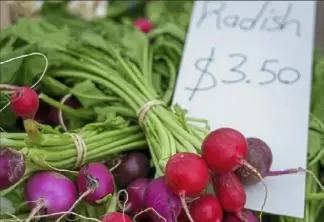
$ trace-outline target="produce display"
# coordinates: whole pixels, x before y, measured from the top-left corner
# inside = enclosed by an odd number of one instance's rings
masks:
[[[1,70],[0,87],[1,96],[0,115],[0,221],[71,221],[126,222],[130,221],[149,222],[232,222],[239,221],[254,222],[258,221],[281,222],[320,222],[324,220],[324,117],[324,55],[316,51],[314,57],[312,96],[309,131],[308,169],[297,168],[278,171],[271,170],[273,159],[271,150],[266,141],[256,137],[247,138],[235,129],[227,127],[211,130],[207,120],[187,115],[187,111],[180,104],[171,105],[174,90],[193,5],[193,1],[111,1],[104,5],[106,13],[89,15],[77,10],[77,5],[67,7],[66,2],[58,1],[54,4],[44,1],[35,15],[21,18],[0,32],[0,66]],[[298,173],[307,173],[305,218],[301,219],[264,213],[262,205],[258,213],[244,208],[247,197],[243,186],[264,183],[264,204],[267,200],[267,187],[262,178]]]

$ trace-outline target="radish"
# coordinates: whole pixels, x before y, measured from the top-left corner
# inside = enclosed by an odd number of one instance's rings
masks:
[[[56,215],[47,216],[50,218],[57,218],[62,214],[57,214],[54,213],[64,212],[68,211],[77,199],[77,191],[75,186],[73,182],[65,176],[57,172],[51,171],[43,171],[35,174],[28,180],[25,186],[24,191],[25,200],[28,202],[28,206],[31,211],[29,218],[25,221],[30,221],[36,213],[47,214],[54,214]]]
[[[140,18],[136,20],[134,24],[136,28],[137,28],[143,32],[146,33],[150,32],[154,27],[154,24],[147,19],[143,18]]]
[[[242,215],[246,222],[259,222],[259,219],[250,211],[245,209],[242,211]],[[242,219],[238,218],[235,214],[231,213],[226,213],[224,217],[224,218],[223,222],[242,222]]]
[[[262,216],[262,211],[267,199],[267,187],[264,182],[262,176],[253,166],[248,163],[246,159],[248,154],[248,144],[246,139],[243,134],[236,130],[231,128],[221,128],[211,132],[204,140],[202,144],[202,156],[205,160],[210,170],[218,174],[220,174],[234,171],[240,167],[244,166],[250,170],[258,176],[263,184],[265,191],[265,195],[264,202],[261,208],[261,214]]]
[[[98,163],[90,163],[90,164],[83,166],[79,171],[77,178],[77,186],[79,191],[84,197],[85,201],[92,205],[101,205],[105,203],[101,200],[109,195],[113,194],[115,190],[115,186],[114,182],[113,177],[108,168],[104,164]]]
[[[12,149],[6,148],[1,148],[0,146],[0,189],[5,189],[17,183],[23,176],[25,172],[26,168],[25,156],[23,154]]]
[[[126,190],[127,194],[124,211],[133,213],[134,214],[138,213],[140,211],[144,210],[145,206],[144,197],[145,191],[149,184],[149,180],[145,178],[142,178],[135,180],[131,183],[128,186]]]
[[[150,217],[152,218],[154,222],[176,222],[176,219],[180,212],[181,208],[181,203],[179,197],[173,193],[167,187],[165,183],[165,177],[163,176],[155,179],[151,181],[144,194],[145,198],[145,207],[147,208],[146,212],[149,212]],[[134,219],[140,214],[145,211],[142,211],[135,216]]]
[[[219,200],[222,207],[225,211],[234,213],[235,215],[244,221],[243,214],[242,216],[242,211],[245,205],[246,201],[246,193],[244,188],[237,177],[234,172],[227,172],[229,173],[216,174],[212,174],[212,182],[213,188]]]
[[[109,213],[104,215],[101,219],[102,222],[132,222],[132,219],[127,215],[120,212],[112,212],[114,213]]]
[[[198,155],[193,153],[187,152],[182,152],[174,155],[169,159],[166,165],[165,172],[165,181],[166,185],[169,189],[180,197],[181,203],[190,221],[192,221],[185,201],[185,197],[193,197],[197,196],[202,193],[207,186],[209,182],[209,170],[204,160]]]
[[[190,213],[194,221],[213,222],[222,222],[223,216],[223,211],[221,206],[217,198],[214,196],[210,194],[204,194],[198,199],[194,200],[190,206]]]
[[[279,171],[272,171],[270,170],[272,163],[273,157],[272,152],[269,146],[265,142],[258,138],[247,138],[248,146],[248,150],[247,161],[260,173],[262,177],[271,176],[275,176],[287,174],[291,174],[301,172],[306,171],[300,168],[290,169]],[[243,166],[234,171],[242,183],[245,185],[256,184],[262,180],[249,170],[249,168]]]
[[[148,177],[149,171],[150,170],[149,165],[149,160],[145,154],[138,152],[130,152],[120,158],[120,163],[115,169],[113,172],[114,178],[115,176],[116,183],[120,188],[124,188],[131,182],[139,178],[144,178]]]
[[[25,87],[15,87],[12,93],[10,100],[10,105],[12,110],[15,114],[15,115],[20,117],[24,119],[33,118],[34,118],[35,115],[39,107],[39,99],[37,94],[33,89],[23,86]]]

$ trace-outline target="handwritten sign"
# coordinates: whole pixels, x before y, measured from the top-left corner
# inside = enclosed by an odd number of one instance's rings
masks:
[[[316,7],[314,1],[217,1],[196,1],[195,3],[173,102],[189,110],[189,115],[208,119],[212,129],[223,127],[231,127],[239,130],[247,137],[258,137],[267,142],[273,151],[273,161],[272,170],[280,170],[289,168],[306,167],[307,139],[308,132],[314,31],[314,22]],[[299,217],[304,217],[305,181],[305,174],[300,174],[271,177],[267,177],[265,181],[269,190],[268,198],[264,211],[271,213]],[[264,189],[261,183],[246,188],[248,198],[246,208],[260,210],[264,196]]]

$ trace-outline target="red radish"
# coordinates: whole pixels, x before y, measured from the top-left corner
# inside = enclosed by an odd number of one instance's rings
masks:
[[[150,170],[149,165],[149,160],[145,154],[138,152],[130,152],[120,158],[120,163],[113,172],[114,178],[115,176],[116,183],[120,188],[124,188],[131,182],[139,178],[144,178],[148,177],[149,171]]]
[[[246,193],[244,188],[237,177],[234,172],[227,172],[229,173],[216,174],[212,174],[212,182],[213,188],[219,200],[222,207],[225,211],[234,213],[236,215],[244,221],[242,215],[242,211],[245,205],[246,201]]]
[[[224,173],[232,171],[243,165],[247,164],[245,160],[248,152],[248,145],[246,140],[244,136],[238,131],[234,129],[230,128],[221,128],[211,132],[204,140],[202,144],[202,156],[205,160],[208,166],[213,172],[218,173]]]
[[[186,212],[188,217],[192,221],[185,201],[185,197],[194,197],[200,195],[206,188],[209,182],[209,170],[204,160],[198,155],[193,153],[187,152],[182,152],[174,155],[169,159],[166,165],[165,172],[165,182],[167,187],[173,192],[179,196],[183,207]]]
[[[140,211],[144,210],[145,206],[145,201],[144,196],[146,189],[147,188],[149,184],[149,180],[145,178],[142,178],[135,180],[127,186],[126,193],[127,191],[127,196],[125,204],[125,207],[124,211],[133,213],[134,214],[138,213]]]
[[[11,101],[10,103],[12,111],[18,116],[24,119],[33,118],[34,118],[35,115],[39,107],[39,99],[37,93],[32,89],[28,87],[17,87],[13,92],[11,96]]]
[[[90,163],[90,164],[83,166],[79,171],[77,178],[77,185],[79,192],[85,195],[84,200],[93,205],[99,205],[104,204],[101,200],[107,196],[113,194],[115,190],[115,186],[114,182],[113,177],[108,168],[104,164],[98,163]]]
[[[23,154],[12,149],[6,148],[1,148],[0,146],[0,189],[5,189],[17,183],[23,176],[25,172],[26,168],[25,156]]]
[[[252,171],[259,177],[263,184],[265,189],[265,195],[264,202],[262,206],[261,213],[266,202],[267,196],[267,188],[260,173],[252,166],[246,161],[247,156],[248,152],[248,144],[246,139],[243,134],[236,130],[231,128],[221,128],[211,132],[204,140],[202,146],[202,155],[206,162],[209,168],[214,172],[219,174],[233,171],[242,166],[246,167]]]
[[[143,18],[140,18],[136,20],[134,24],[136,28],[137,28],[143,32],[146,33],[150,32],[154,27],[154,24],[147,19]]]
[[[272,152],[270,148],[262,139],[256,138],[250,137],[252,138],[247,138],[248,145],[248,149],[247,162],[253,166],[260,173],[262,177],[271,176],[275,176],[287,174],[291,174],[301,172],[305,172],[305,170],[301,168],[290,169],[279,171],[271,171],[271,167],[273,158]],[[245,185],[256,184],[262,180],[248,169],[250,168],[243,166],[234,171],[242,183]]]
[[[75,186],[73,182],[65,176],[59,173],[52,171],[42,171],[44,172],[39,172],[33,175],[27,182],[24,189],[25,200],[26,200],[31,211],[29,218],[25,221],[30,221],[36,213],[56,214],[48,217],[50,218],[57,218],[62,215],[54,213],[64,212],[68,211],[77,199],[77,191]]]
[[[205,194],[200,197],[201,198],[194,200],[190,206],[190,213],[194,221],[213,222],[222,222],[223,216],[223,211],[221,206],[217,198],[214,196],[210,194]]]
[[[246,220],[248,222],[259,222],[259,219],[250,211],[245,209],[242,211],[242,215]],[[242,219],[238,218],[235,214],[231,213],[226,213],[224,217],[224,218],[223,222],[242,222]]]
[[[179,197],[173,193],[167,187],[165,183],[165,177],[159,177],[151,181],[145,192],[145,201],[146,213],[147,211],[154,222],[165,222],[165,220],[168,222],[176,222],[176,219],[180,212],[181,208],[181,203]],[[145,211],[142,211],[135,216],[134,219],[140,214]],[[163,217],[164,219],[160,218]],[[155,209],[154,210],[149,209]]]
[[[109,213],[104,215],[101,219],[102,222],[132,222],[132,219],[127,215],[120,212],[112,212],[114,213]]]

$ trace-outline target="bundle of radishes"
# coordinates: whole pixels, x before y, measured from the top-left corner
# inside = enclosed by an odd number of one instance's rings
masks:
[[[210,222],[220,221],[229,222],[242,221],[255,222],[260,220],[250,211],[245,208],[246,194],[243,186],[263,182],[264,177],[303,172],[307,170],[298,168],[279,171],[271,171],[272,153],[268,145],[259,138],[246,138],[237,130],[230,128],[221,128],[210,132],[208,128],[199,127],[193,123],[201,119],[186,117],[186,111],[177,106],[170,107],[171,100],[185,39],[185,27],[189,24],[190,11],[187,5],[176,1],[151,1],[145,5],[146,14],[151,20],[140,18],[130,22],[127,17],[117,21],[97,20],[92,22],[58,16],[21,21],[5,30],[0,37],[0,46],[8,59],[32,50],[36,50],[47,56],[50,64],[45,76],[37,86],[37,90],[27,86],[34,82],[43,67],[42,61],[31,57],[23,63],[16,63],[3,67],[7,75],[19,72],[22,77],[16,82],[11,78],[6,78],[0,85],[0,90],[9,96],[10,112],[15,114],[25,132],[0,132],[0,199],[15,200],[13,211],[0,209],[0,220],[28,221],[41,218],[52,219],[56,222],[74,220],[112,222],[145,221],[162,222]],[[315,222],[317,215],[323,205],[320,187],[313,178],[307,177],[307,207],[305,221]],[[324,153],[318,144],[310,144],[309,159],[309,168],[314,174],[319,175],[319,162]],[[324,129],[320,121],[312,114],[310,142],[321,140]],[[318,82],[324,72],[317,66],[316,77]],[[317,84],[314,91],[322,91],[322,86]],[[166,16],[167,12],[174,9],[173,15]],[[280,217],[284,222],[293,220]],[[213,189],[207,190],[209,183]],[[323,97],[317,96],[317,102]],[[265,184],[265,202],[267,188]],[[16,193],[19,197],[13,198]]]

